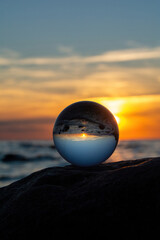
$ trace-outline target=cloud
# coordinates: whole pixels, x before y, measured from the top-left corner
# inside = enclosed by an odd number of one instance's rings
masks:
[[[112,51],[106,52],[100,55],[94,56],[89,57],[85,58],[85,62],[88,63],[92,63],[105,62],[109,63],[110,62],[120,62],[131,61],[149,59],[155,59],[160,58],[160,47],[156,47],[158,48],[145,48],[127,49],[115,51]]]
[[[54,64],[58,65],[65,64],[78,63],[82,62],[82,59],[78,56],[70,56],[68,57],[47,58],[45,57],[39,58],[20,58],[16,59],[4,58],[5,57],[0,58],[0,65],[5,66],[9,66],[17,65],[21,66],[30,65],[54,65]]]
[[[73,54],[74,52],[72,47],[66,46],[64,46],[62,45],[58,47],[59,52],[67,54]]]
[[[72,75],[72,69],[68,72],[60,69],[52,71],[53,70],[43,70],[39,69],[33,70],[34,69],[16,68],[6,69],[2,71],[1,76],[2,80],[1,81],[1,96],[4,95],[8,96],[8,94],[14,93],[14,88],[16,93],[16,99],[20,92],[22,96],[28,92],[43,93],[49,96],[53,94],[56,95],[69,95],[72,97],[84,98],[100,96],[124,96],[150,94],[159,94],[159,83],[160,69],[151,67],[134,67],[106,66],[99,68],[99,66],[94,66],[91,71],[87,71],[87,68],[85,74],[83,68],[82,70]]]
[[[12,66],[17,65],[21,66],[36,65],[53,65],[72,64],[83,64],[104,63],[114,63],[140,60],[151,59],[159,59],[160,57],[160,47],[150,48],[140,48],[124,49],[113,51],[111,51],[105,52],[99,55],[89,56],[81,56],[77,54],[73,53],[72,49],[70,48],[64,47],[60,47],[61,51],[69,54],[69,56],[65,57],[42,57],[24,58],[20,58],[18,54],[14,59],[13,55],[10,59],[7,54],[5,58],[3,53],[1,57],[0,58],[0,65],[3,66]]]
[[[37,139],[52,139],[52,133],[53,125],[55,121],[55,118],[53,117],[41,117],[37,118],[29,118],[10,120],[7,119],[3,121],[0,120],[0,133],[1,131],[0,139],[14,139],[12,140],[21,139],[32,139],[30,140]]]
[[[114,63],[115,59],[128,59],[132,59],[143,57],[158,57],[158,48],[148,48],[144,50],[140,49],[131,49],[108,52],[100,55],[88,57],[76,56],[71,56],[55,58],[23,58],[13,53],[11,57],[5,58],[8,65],[4,67],[1,67],[0,85],[0,111],[1,119],[24,115],[25,116],[35,116],[48,113],[56,115],[58,110],[57,105],[62,107],[72,102],[95,97],[121,97],[130,96],[151,95],[156,95],[160,94],[160,87],[159,83],[160,69],[147,64],[137,65],[122,64]],[[104,62],[102,61],[113,61],[109,64]],[[47,64],[53,62],[60,65]]]
[[[7,120],[9,119],[1,121],[0,119],[0,126],[5,126],[3,125],[7,126],[8,124],[8,126],[12,125],[14,128],[14,125],[25,124],[25,125],[36,124],[40,124],[53,123],[54,120],[55,122],[55,118],[47,117],[42,117],[38,118],[29,118],[21,119]]]
[[[155,112],[160,110],[155,107],[156,102],[146,97],[152,95],[155,100],[160,93],[160,69],[152,63],[146,59],[156,59],[160,58],[160,47],[154,48],[141,48],[123,49],[115,51],[110,51],[92,56],[83,56],[74,52],[71,48],[62,46],[58,49],[62,54],[58,57],[41,57],[23,58],[21,55],[10,50],[0,51],[0,64],[1,68],[0,81],[0,132],[2,132],[0,139],[9,138],[17,136],[17,139],[23,138],[24,132],[27,139],[33,137],[38,138],[48,138],[48,133],[52,127],[55,117],[68,105],[74,102],[82,100],[91,100],[97,98],[104,98],[108,97],[108,99],[130,97],[125,101],[132,104],[128,108],[132,110],[133,103],[128,99],[132,96],[137,96],[138,102],[135,109],[139,106],[144,110],[142,115],[145,116],[146,112],[154,107],[155,111],[151,111],[148,115],[152,114],[156,116]],[[145,109],[144,105],[148,107],[148,103],[139,102],[142,95],[152,103],[149,108]],[[138,64],[134,64],[136,60]],[[13,130],[16,133],[12,134]],[[140,114],[139,112],[134,114]]]
[[[12,60],[10,59],[5,58],[1,57],[0,58],[0,66],[7,66],[12,65]]]
[[[6,58],[6,57],[9,58],[13,58],[14,59],[20,57],[20,54],[17,52],[13,50],[4,48],[5,49],[0,49],[0,56]]]
[[[44,79],[48,78],[52,78],[55,77],[56,73],[52,70],[47,70],[35,69],[31,69],[16,67],[12,67],[10,68],[6,70],[7,69],[2,69],[1,72],[1,78],[8,77],[12,78],[14,77],[23,79],[24,78],[33,78],[37,79],[35,78],[41,79],[46,78]]]

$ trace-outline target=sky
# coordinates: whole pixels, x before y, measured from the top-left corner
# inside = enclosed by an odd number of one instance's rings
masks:
[[[160,139],[160,33],[159,29],[160,19],[160,1],[156,0],[120,0],[79,1],[51,0],[1,0],[0,5],[0,139],[16,140],[21,139],[52,139],[52,133],[54,122],[58,115],[65,107],[74,102],[86,100],[95,101],[104,105],[116,116],[119,126],[121,140],[134,139]]]

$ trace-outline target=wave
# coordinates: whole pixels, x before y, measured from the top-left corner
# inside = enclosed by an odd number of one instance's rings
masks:
[[[54,145],[52,141],[45,141],[40,140],[36,141],[29,141],[0,141],[0,187],[9,184],[30,174],[36,171],[49,167],[57,167],[55,166],[62,167],[70,164],[64,160],[59,154],[56,150]],[[121,161],[129,160],[133,160],[151,157],[156,157],[160,156],[160,140],[148,140],[138,141],[120,141],[114,153],[105,163]]]
[[[1,161],[4,162],[16,162],[14,161],[18,162],[16,161],[20,162],[37,161],[54,160],[56,159],[52,156],[42,155],[38,155],[34,157],[27,157],[23,155],[18,154],[14,154],[10,153],[9,154],[5,154],[2,158]]]
[[[0,181],[4,181],[12,179],[12,177],[11,176],[7,176],[4,175],[0,176]]]
[[[26,176],[24,175],[13,176],[9,175],[0,175],[0,181],[12,181],[20,179]]]
[[[53,144],[47,145],[42,143],[42,144],[30,142],[21,142],[23,143],[19,143],[19,146],[23,148],[48,148],[55,149],[55,146]]]

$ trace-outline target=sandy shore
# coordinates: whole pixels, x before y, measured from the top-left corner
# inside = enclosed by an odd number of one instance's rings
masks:
[[[137,239],[145,239],[149,233],[156,234],[159,232],[160,198],[160,158],[150,158],[138,160],[110,163],[93,167],[82,168],[72,166],[48,168],[34,173],[25,178],[0,189],[0,239],[30,239],[31,237],[37,239],[56,239],[65,235],[73,239],[86,236],[89,239],[97,235],[106,237],[110,234],[121,234],[124,239],[131,239],[133,235]]]

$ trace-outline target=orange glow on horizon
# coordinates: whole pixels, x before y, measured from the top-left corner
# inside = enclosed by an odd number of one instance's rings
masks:
[[[119,126],[120,140],[137,139],[159,139],[160,137],[160,128],[159,124],[160,120],[160,96],[158,95],[151,95],[147,96],[138,96],[118,98],[97,98],[91,99],[103,105],[112,112]]]
[[[69,105],[75,102],[85,100],[94,101],[103,105],[113,113],[119,126],[120,140],[139,139],[160,139],[160,95],[155,95],[133,96],[114,98],[116,97],[86,98],[88,99],[67,96],[65,100],[58,95],[53,95],[49,96],[45,94],[24,92],[17,90],[10,92],[6,90],[5,94],[12,96],[4,98],[0,102],[0,114],[1,118],[0,133],[1,131],[0,139],[52,139],[52,133],[54,121],[62,110]],[[82,138],[87,137],[86,133],[83,133]],[[29,94],[30,98],[27,98]]]

